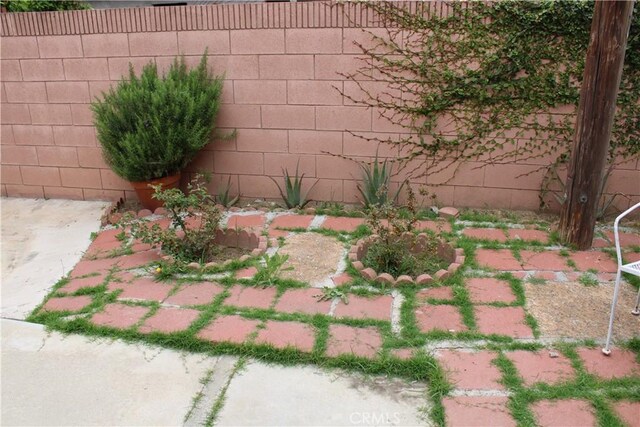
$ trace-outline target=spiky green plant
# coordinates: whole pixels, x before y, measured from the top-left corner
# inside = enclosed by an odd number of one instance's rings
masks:
[[[143,181],[164,177],[182,170],[210,140],[221,101],[223,78],[212,74],[207,67],[206,50],[198,66],[192,69],[187,68],[183,57],[176,58],[166,74],[159,77],[156,65],[152,62],[144,66],[140,77],[136,76],[131,65],[128,79],[121,80],[116,89],[112,88],[92,104],[98,138],[102,146],[104,158],[116,174],[129,181]]]
[[[299,162],[296,166],[296,171],[293,177],[289,174],[288,169],[283,169],[284,181],[284,190],[273,177],[268,177],[277,185],[280,195],[288,209],[293,209],[295,208],[300,209],[307,205],[311,200],[306,198],[308,194],[318,182],[317,180],[306,193],[302,194],[302,184],[305,174],[299,175]]]
[[[221,185],[218,192],[216,199],[217,202],[226,208],[232,207],[239,201],[240,193],[234,197],[230,196],[231,186],[231,177],[229,177],[225,186]]]
[[[357,188],[362,198],[362,202],[365,208],[369,208],[373,206],[381,206],[389,202],[395,202],[405,183],[401,183],[393,198],[389,199],[389,188],[391,177],[391,167],[386,159],[380,163],[377,152],[374,161],[370,164],[365,163],[360,165],[363,172],[363,180],[362,184],[358,184]]]

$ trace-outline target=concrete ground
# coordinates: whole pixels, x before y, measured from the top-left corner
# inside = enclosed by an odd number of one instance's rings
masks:
[[[90,233],[97,230],[105,203],[50,200],[1,199],[2,221],[2,319],[0,323],[2,343],[1,378],[2,396],[0,425],[181,425],[319,425],[426,425],[424,414],[429,406],[425,384],[407,384],[399,381],[324,370],[314,367],[281,367],[229,357],[211,357],[184,353],[148,346],[47,332],[39,325],[21,321],[40,303],[52,285],[72,268],[89,244]]]

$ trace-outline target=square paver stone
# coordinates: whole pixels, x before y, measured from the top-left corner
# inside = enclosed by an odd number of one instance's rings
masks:
[[[469,390],[475,389],[488,390],[503,390],[504,386],[500,384],[501,374],[498,368],[491,363],[497,357],[496,353],[488,351],[468,352],[453,350],[442,350],[438,352],[437,357],[444,367],[447,372],[448,379],[453,384],[455,388]]]
[[[137,323],[149,312],[149,308],[140,306],[130,306],[122,304],[112,303],[114,304],[107,304],[102,312],[94,314],[91,320],[94,324],[104,326],[121,329],[129,328]]]
[[[251,266],[251,267],[244,268],[236,271],[234,276],[238,279],[249,279],[253,278],[258,271],[259,270],[255,267]]]
[[[416,296],[420,300],[432,299],[439,300],[453,300],[453,289],[448,286],[444,286],[440,287],[428,288],[418,292]]]
[[[201,283],[187,284],[181,286],[178,291],[166,299],[163,303],[181,306],[200,305],[210,304],[216,296],[223,292],[224,288],[220,284],[208,282]]]
[[[466,284],[469,292],[471,301],[478,304],[499,302],[506,303],[512,303],[516,301],[516,297],[513,292],[509,283],[509,282],[492,278],[469,278]]]
[[[445,411],[446,425],[449,427],[484,427],[488,426],[497,427],[516,427],[516,422],[511,416],[507,407],[508,397],[494,396],[489,397],[479,396],[460,396],[458,397],[446,397],[442,400]]]
[[[66,293],[72,293],[77,291],[81,289],[88,288],[96,287],[102,285],[105,279],[105,272],[100,274],[81,278],[73,278],[59,290]]]
[[[315,216],[309,215],[282,215],[277,217],[271,222],[270,226],[272,229],[279,228],[292,229],[299,228],[303,228],[305,229],[309,227]]]
[[[531,386],[536,383],[541,383],[554,384],[565,381],[572,380],[575,376],[575,372],[572,367],[570,360],[560,353],[555,357],[551,357],[548,351],[543,350],[537,351],[523,351],[514,351],[505,353],[506,357],[510,359],[515,366],[524,381],[525,386]]]
[[[482,306],[475,306],[476,321],[478,329],[482,334],[492,335],[490,334],[506,335],[515,338],[532,338],[533,334],[532,329],[526,324],[524,308],[520,307],[504,307]]]
[[[233,215],[228,218],[227,225],[227,229],[244,228],[250,228],[254,227],[261,228],[265,225],[265,216],[262,214],[256,214],[254,215]]]
[[[423,332],[429,332],[435,330],[454,332],[466,331],[468,328],[464,325],[462,316],[459,311],[458,307],[450,305],[423,305],[414,312],[419,329]]]
[[[617,272],[617,263],[611,256],[604,252],[598,251],[578,251],[571,254],[570,257],[574,262],[579,270],[586,271],[590,269],[594,269],[601,273],[613,273]]]
[[[92,298],[89,296],[64,296],[66,297],[51,298],[47,301],[43,307],[43,311],[69,311],[73,312],[78,311],[84,308],[92,303]]]
[[[378,330],[372,327],[362,328],[357,328],[344,325],[331,324],[329,330],[329,339],[327,345],[327,355],[334,357],[343,354],[352,354],[358,356],[371,358],[375,357],[382,344],[382,338]]]
[[[288,321],[283,322],[275,321],[267,321],[264,329],[259,330],[255,343],[269,344],[277,348],[284,348],[291,347],[306,352],[311,352],[313,348],[315,340],[315,331],[313,327],[304,323]]]
[[[277,291],[275,288],[261,288],[240,286],[236,285],[229,290],[230,296],[224,301],[225,305],[230,305],[238,307],[258,308],[263,309],[269,309],[276,295]]]
[[[217,318],[207,326],[198,332],[197,336],[202,339],[214,342],[229,342],[239,344],[244,343],[248,338],[250,334],[254,332],[261,321],[253,319],[247,319],[237,315],[232,315],[228,316],[221,316]]]
[[[628,350],[614,348],[609,356],[604,355],[599,348],[580,348],[577,352],[584,365],[588,373],[604,379],[609,379],[633,376],[637,377],[640,376],[640,364],[636,361],[635,354]]]
[[[357,227],[365,223],[364,218],[337,217],[328,216],[324,221],[320,227],[323,228],[341,232],[351,232],[356,231]]]
[[[620,401],[612,404],[614,410],[617,416],[623,420],[628,427],[640,427],[640,402]]]
[[[465,228],[462,233],[464,236],[475,239],[488,240],[502,242],[507,242],[507,237],[505,233],[502,229],[488,228]]]
[[[536,402],[530,406],[539,427],[595,427],[597,423],[592,406],[587,401],[572,399],[564,400],[544,400]]]
[[[523,270],[566,271],[572,270],[567,263],[567,259],[561,255],[560,255],[558,251],[546,251],[538,252],[524,250],[520,252],[523,263]]]
[[[491,250],[493,249],[478,249],[476,252],[476,260],[481,267],[486,267],[498,270],[507,271],[513,271],[522,270],[522,267],[519,261],[515,259],[511,251],[507,249]]]
[[[531,229],[508,229],[507,232],[508,238],[514,240],[516,239],[526,241],[537,241],[543,243],[548,243],[549,239],[548,233],[544,231]]]
[[[393,299],[391,296],[382,296],[369,298],[351,295],[350,294],[347,305],[341,300],[336,307],[334,314],[337,317],[346,317],[363,319],[368,318],[389,321],[391,320],[391,314]]]
[[[281,297],[275,306],[275,310],[288,313],[297,313],[295,312],[310,314],[328,314],[331,306],[332,301],[318,301],[318,297],[323,295],[319,289],[292,289],[285,292]]]
[[[157,332],[170,333],[185,330],[197,319],[200,314],[199,310],[174,308],[168,307],[161,307],[155,314],[145,320],[138,330],[144,333]]]
[[[167,297],[173,288],[173,285],[154,281],[153,279],[145,277],[139,277],[131,281],[131,283],[120,283],[114,286],[123,290],[118,296],[119,300],[129,299],[160,302],[167,298]]]

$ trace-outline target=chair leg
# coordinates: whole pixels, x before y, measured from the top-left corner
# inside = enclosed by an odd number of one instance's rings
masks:
[[[607,338],[605,346],[601,351],[606,355],[611,355],[611,341],[613,332],[613,328],[615,313],[616,306],[618,297],[621,280],[621,273],[620,269],[618,269],[616,277],[614,292],[611,309]]]
[[[640,288],[637,296],[635,308],[633,309],[631,313],[636,316],[640,315]]]

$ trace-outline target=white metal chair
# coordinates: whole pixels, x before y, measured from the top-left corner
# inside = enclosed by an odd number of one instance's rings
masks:
[[[627,215],[640,207],[640,202],[625,211],[617,217],[614,223],[614,233],[616,250],[618,265],[611,311],[607,338],[605,346],[601,351],[606,355],[611,355],[611,344],[616,305],[619,293],[622,272],[640,277],[640,260],[627,264],[623,264],[618,228],[620,220]],[[640,289],[639,291],[635,307],[631,312],[632,314],[637,316],[640,315]]]

